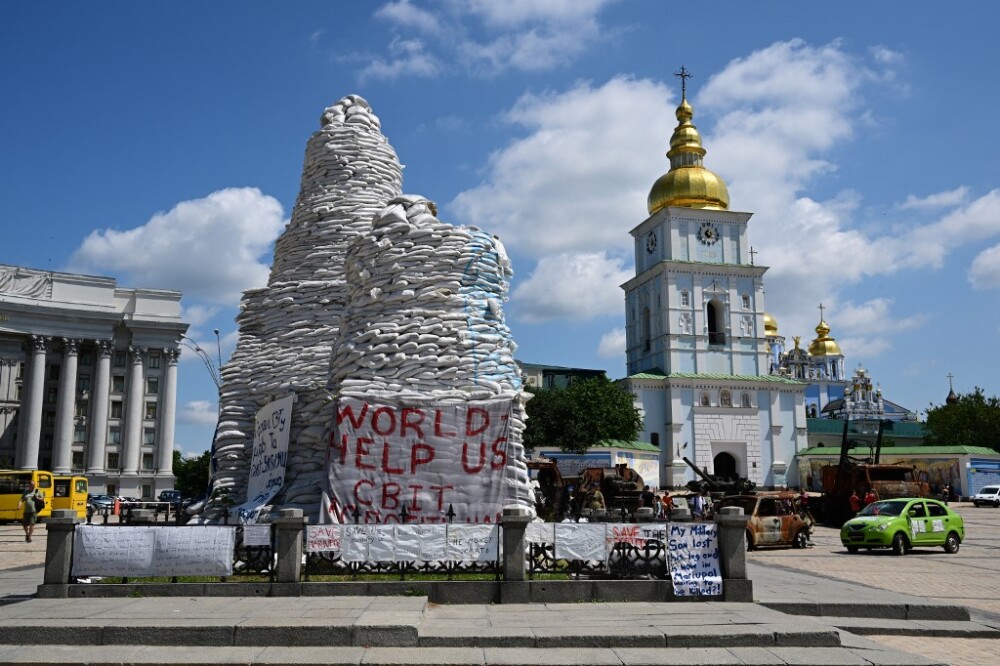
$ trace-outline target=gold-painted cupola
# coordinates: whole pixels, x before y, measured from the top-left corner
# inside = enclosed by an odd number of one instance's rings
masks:
[[[706,152],[696,127],[691,121],[694,115],[693,109],[686,99],[686,78],[692,76],[682,67],[678,75],[682,80],[682,100],[676,111],[678,123],[670,140],[670,148],[666,154],[670,161],[670,170],[655,182],[648,196],[648,211],[650,216],[668,205],[704,209],[727,210],[729,205],[729,195],[727,187],[723,179],[703,166],[703,158]]]

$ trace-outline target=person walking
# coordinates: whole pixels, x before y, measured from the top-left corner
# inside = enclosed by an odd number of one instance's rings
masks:
[[[37,491],[33,481],[29,483],[27,492],[23,493],[17,506],[18,510],[23,508],[22,521],[26,542],[31,542],[35,524],[37,520],[38,510],[34,499],[39,498],[45,501]]]
[[[853,514],[857,514],[862,507],[862,503],[861,499],[858,495],[856,490],[854,490],[851,495],[848,499],[852,513]]]

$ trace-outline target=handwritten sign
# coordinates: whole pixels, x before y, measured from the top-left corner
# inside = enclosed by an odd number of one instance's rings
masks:
[[[248,524],[243,527],[243,546],[267,547],[271,546],[271,524]]]
[[[448,560],[464,562],[493,562],[497,560],[499,548],[499,527],[495,525],[449,525],[447,533],[448,547]]]
[[[338,551],[342,550],[342,538],[340,525],[308,525],[306,528],[306,548],[307,552],[321,552]]]
[[[231,575],[236,527],[222,526],[167,527],[163,526],[118,526],[112,527],[80,525],[75,528],[72,570],[74,576],[117,576],[140,577],[194,575]]]
[[[239,522],[249,524],[256,523],[262,509],[278,492],[283,487],[287,461],[289,437],[294,396],[290,395],[265,405],[256,414],[252,456],[248,480],[247,501],[235,509]]]
[[[328,460],[329,489],[323,501],[324,520],[334,523],[352,523],[356,511],[362,523],[398,523],[404,506],[410,523],[444,523],[449,505],[456,511],[456,523],[498,523],[506,499],[511,401],[503,400],[422,406],[373,403],[345,397],[338,400],[334,430],[331,436]]]
[[[649,545],[658,545],[666,542],[667,534],[666,524],[659,524],[607,523],[606,545],[609,552],[614,548],[615,544],[624,543],[641,549]]]
[[[396,525],[396,560],[413,562],[420,561],[443,561],[447,559],[447,542],[445,525],[420,524],[412,525]]]
[[[716,523],[668,523],[667,528],[668,533],[667,552],[675,596],[722,595],[722,578],[720,569],[717,527]]]
[[[556,559],[599,561],[606,561],[608,554],[606,543],[606,525],[598,523],[591,524],[556,523],[554,527],[554,536],[555,540],[554,553]]]

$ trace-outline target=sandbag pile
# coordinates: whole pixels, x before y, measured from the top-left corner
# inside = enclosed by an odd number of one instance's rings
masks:
[[[244,501],[248,477],[255,414],[261,406],[292,391],[296,394],[290,438],[287,488],[279,498],[285,506],[302,507],[307,515],[315,514],[326,481],[324,432],[331,408],[328,384],[331,346],[337,334],[346,301],[344,255],[351,239],[369,232],[373,216],[401,191],[402,168],[392,147],[380,131],[380,122],[364,99],[352,94],[323,111],[320,128],[307,143],[300,190],[289,224],[277,242],[268,287],[245,292],[237,319],[239,334],[235,353],[222,369],[221,418],[215,446],[213,488],[227,491],[236,502]]]
[[[403,196],[392,199],[373,221],[370,234],[353,240],[347,252],[348,308],[343,318],[331,363],[330,392],[374,402],[385,400],[422,404],[505,398],[513,400],[506,502],[533,508],[533,499],[524,458],[523,437],[526,398],[513,355],[516,345],[505,322],[502,304],[507,300],[512,268],[500,239],[476,228],[452,226],[437,219],[434,204],[420,197]]]

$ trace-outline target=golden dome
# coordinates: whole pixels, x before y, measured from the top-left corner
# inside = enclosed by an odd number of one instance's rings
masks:
[[[775,319],[769,314],[765,312],[764,315],[764,323],[765,335],[778,335],[778,325]]]
[[[729,203],[728,189],[723,179],[703,166],[702,159],[706,152],[696,127],[692,123],[693,109],[683,96],[682,101],[675,113],[679,122],[670,140],[670,148],[666,155],[670,160],[670,170],[655,182],[648,196],[648,210],[651,215],[667,206],[680,206],[694,208],[727,210]]]
[[[817,334],[817,338],[810,344],[808,351],[811,356],[841,356],[842,353],[834,338],[829,337],[830,328],[822,318],[815,330]]]

